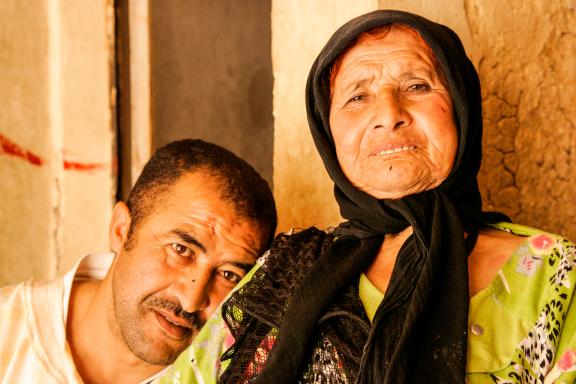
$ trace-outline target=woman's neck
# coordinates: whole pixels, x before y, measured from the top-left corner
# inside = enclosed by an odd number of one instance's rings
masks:
[[[365,273],[368,278],[376,288],[385,293],[392,273],[398,252],[406,240],[413,232],[412,227],[409,227],[396,234],[386,234],[382,245],[376,257]]]
[[[468,258],[469,280],[469,293],[471,297],[490,284],[495,277],[498,271],[514,251],[526,239],[501,231],[489,228],[480,230],[476,245]],[[374,286],[384,293],[388,286],[399,250],[407,239],[412,233],[413,228],[409,227],[398,234],[386,235],[378,254],[365,273]]]

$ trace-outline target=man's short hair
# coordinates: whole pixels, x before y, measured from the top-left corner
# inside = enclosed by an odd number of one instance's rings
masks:
[[[131,248],[134,234],[140,222],[153,212],[158,198],[185,173],[195,171],[202,171],[213,177],[220,184],[219,197],[230,203],[237,216],[251,220],[258,225],[263,232],[265,242],[264,247],[268,248],[274,236],[277,223],[276,207],[272,193],[266,181],[246,162],[231,152],[217,145],[200,140],[185,139],[173,142],[157,150],[145,166],[130,193],[127,203],[131,216],[131,222],[125,248]]]

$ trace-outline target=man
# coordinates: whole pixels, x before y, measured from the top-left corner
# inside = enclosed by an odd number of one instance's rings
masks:
[[[120,202],[115,205],[110,226],[110,244],[113,254],[90,255],[82,260],[66,275],[48,283],[30,282],[0,289],[0,383],[135,383],[151,381],[187,347],[205,321],[227,294],[254,264],[260,253],[268,247],[274,234],[276,223],[276,213],[272,195],[267,185],[249,165],[225,149],[199,140],[181,140],[158,150],[144,168],[126,203]]]

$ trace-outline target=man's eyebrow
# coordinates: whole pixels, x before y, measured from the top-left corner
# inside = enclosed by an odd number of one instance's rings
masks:
[[[254,267],[255,263],[245,263],[234,261],[232,261],[228,264],[231,264],[243,270],[247,273],[248,272]]]
[[[174,234],[177,236],[183,241],[189,244],[192,244],[196,246],[202,250],[202,252],[206,252],[206,248],[197,240],[189,234],[187,232],[180,230],[174,230],[170,232]]]

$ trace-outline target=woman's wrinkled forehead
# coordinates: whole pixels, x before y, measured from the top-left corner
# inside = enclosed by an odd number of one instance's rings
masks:
[[[398,31],[406,33],[412,36],[420,43],[425,54],[431,58],[433,66],[441,81],[445,85],[447,85],[446,77],[434,53],[430,47],[416,30],[406,25],[400,24],[386,24],[388,25],[379,26],[360,33],[336,58],[326,71],[328,71],[329,76],[330,96],[330,101],[332,98],[335,79],[347,54],[355,47],[365,42],[383,39],[392,31]]]

